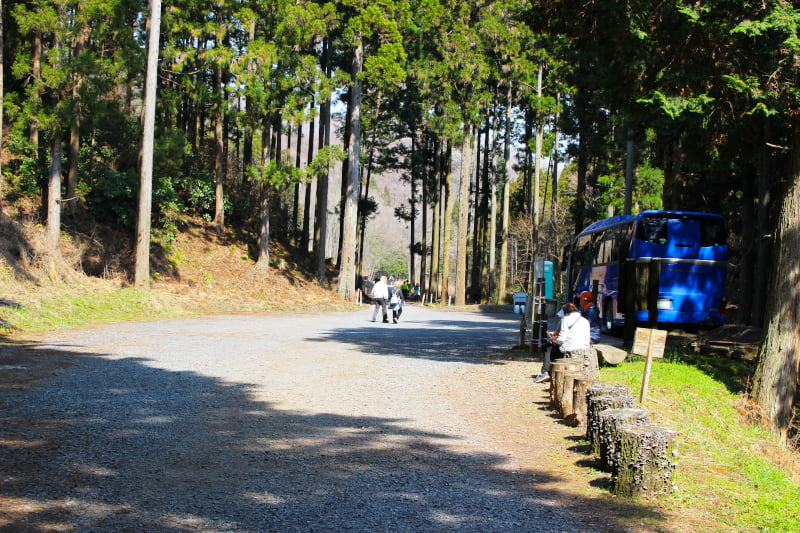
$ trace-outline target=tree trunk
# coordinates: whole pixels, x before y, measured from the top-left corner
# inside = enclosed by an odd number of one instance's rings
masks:
[[[510,179],[513,163],[511,156],[511,137],[513,130],[513,109],[512,105],[513,87],[509,82],[506,95],[505,128],[503,154],[505,165],[505,174],[502,186],[502,213],[500,245],[499,278],[497,292],[497,304],[504,302],[507,291],[508,257],[508,249],[510,214]]]
[[[465,305],[466,301],[467,266],[469,221],[469,198],[472,155],[473,133],[472,124],[468,122],[464,126],[464,139],[462,147],[462,153],[459,194],[459,219],[457,249],[457,258],[455,292],[455,305]]]
[[[481,283],[480,277],[481,259],[481,229],[480,222],[484,215],[481,211],[483,205],[481,200],[482,172],[482,148],[481,144],[483,137],[479,128],[475,137],[475,163],[474,182],[469,185],[474,191],[474,198],[472,202],[472,222],[471,261],[469,265],[469,290],[467,295],[472,303],[479,303],[481,300],[481,293],[480,289]],[[488,122],[485,131],[485,137],[488,138]]]
[[[429,188],[426,177],[428,173],[423,169],[421,181],[421,193],[420,197],[421,205],[421,236],[420,240],[421,244],[420,272],[419,285],[422,292],[428,284],[426,278],[428,263],[428,253],[429,249],[427,236],[428,232],[428,208]],[[429,146],[426,146],[426,153],[428,150]]]
[[[800,263],[800,120],[794,119],[792,126],[792,141],[790,155],[792,164],[790,185],[784,198],[775,234],[775,244],[773,248],[773,270],[769,285],[766,308],[766,321],[754,379],[753,398],[762,408],[773,428],[785,437],[794,412],[794,402],[798,386],[798,365],[800,361],[800,273],[797,268]]]
[[[312,196],[314,176],[307,176],[307,181],[305,189],[303,219],[302,226],[301,247],[302,253],[305,254],[309,251],[309,242],[311,227]],[[315,127],[314,110],[314,103],[312,99],[307,149],[308,150],[307,159],[307,168],[310,168],[313,161],[314,151],[314,131]]]
[[[771,200],[773,196],[770,185],[772,172],[771,158],[766,148],[771,136],[770,119],[765,118],[762,148],[758,163],[757,182],[758,205],[756,215],[756,239],[754,281],[752,288],[752,307],[751,324],[760,327],[763,323],[765,315],[765,305],[767,294],[767,281],[772,268],[770,261],[770,254],[772,246],[770,235],[771,226],[774,222],[770,216],[774,211]]]
[[[329,180],[329,165],[324,172],[318,177],[317,186],[316,220],[314,234],[314,241],[316,254],[317,274],[317,280],[321,287],[327,285],[326,259],[327,245],[327,228]],[[331,106],[330,97],[323,102],[321,112],[319,134],[319,148],[321,149],[330,145],[331,116]],[[327,76],[330,76],[330,45],[327,39],[323,39],[323,46],[324,50],[323,57],[324,67]]]
[[[532,219],[534,231],[534,241],[533,245],[534,257],[538,250],[538,241],[539,229],[541,218],[541,203],[540,196],[541,174],[542,146],[544,133],[543,128],[543,121],[541,117],[537,117],[536,130],[534,170],[533,197],[533,202]],[[540,102],[542,98],[542,80],[544,67],[543,62],[539,64],[537,83],[537,98]]]
[[[4,93],[3,76],[0,76],[0,219],[4,216],[3,203],[4,201],[2,181],[2,166],[3,152],[2,145],[4,112],[3,103]],[[4,44],[3,37],[3,7],[2,0],[0,0],[0,72],[5,72],[4,65],[4,59],[3,48]]]
[[[269,186],[265,186],[261,203],[261,213],[259,229],[259,254],[254,269],[258,273],[263,277],[267,276],[269,272],[269,263],[270,257],[269,253],[270,217],[270,193]]]
[[[452,179],[454,162],[452,155],[452,147],[448,146],[447,154],[448,170],[445,176],[444,185],[444,194],[445,208],[443,224],[442,251],[442,283],[443,297],[448,299],[448,304],[450,295],[455,295],[455,289],[452,285],[450,278],[450,258],[451,236],[451,223],[453,207]]]
[[[553,165],[552,185],[551,196],[551,218],[555,221],[556,208],[557,210],[559,195],[558,172],[559,150],[559,132],[558,128],[559,118],[558,106],[560,105],[560,93],[557,93],[556,98],[556,103],[557,109],[553,121],[553,133],[554,139],[552,157],[551,157]]]
[[[354,261],[357,230],[357,206],[359,193],[360,175],[361,95],[361,85],[360,74],[363,67],[363,43],[359,42],[355,47],[352,65],[350,104],[352,108],[350,116],[350,140],[348,144],[348,157],[349,161],[343,210],[343,217],[341,263],[338,286],[338,294],[345,299],[352,299],[354,295],[355,283],[355,266]]]
[[[442,205],[442,161],[443,153],[441,141],[435,140],[434,157],[434,192],[432,214],[433,218],[432,223],[432,228],[431,263],[429,283],[427,292],[431,300],[438,299],[441,295],[440,284],[439,286],[440,272],[441,239]]]
[[[224,216],[224,159],[223,125],[224,115],[222,96],[222,67],[217,65],[214,69],[214,82],[216,97],[214,117],[214,151],[215,155],[214,170],[216,180],[215,185],[215,215],[213,220],[213,224],[217,231],[223,231],[225,223]]]
[[[65,212],[70,213],[74,213],[77,206],[77,193],[78,171],[80,144],[80,104],[76,98],[76,103],[73,109],[73,116],[70,128],[70,133],[68,147],[68,168],[67,177],[66,198],[64,204]]]
[[[293,247],[297,247],[297,235],[300,230],[300,221],[299,217],[300,207],[300,202],[301,184],[299,181],[295,184],[294,193],[292,217],[292,224],[290,234],[290,243]],[[302,141],[302,122],[300,122],[297,127],[296,153],[295,156],[295,168],[299,171],[302,167],[301,161]]]
[[[48,187],[47,206],[46,251],[48,259],[48,266],[50,277],[54,282],[57,278],[57,267],[60,261],[60,230],[61,210],[62,152],[62,134],[56,125],[53,142]]]
[[[339,200],[338,204],[339,210],[339,215],[338,219],[339,225],[338,242],[336,250],[336,259],[335,264],[337,270],[341,270],[342,253],[344,242],[345,231],[344,227],[345,223],[345,217],[344,208],[346,201],[350,164],[349,154],[350,150],[352,115],[352,99],[348,104],[345,115],[344,139],[344,150],[349,156],[342,162],[340,188]],[[354,91],[352,86],[347,89],[350,92]]]
[[[150,277],[149,265],[152,193],[152,175],[158,65],[161,10],[161,0],[149,0],[149,26],[146,77],[143,110],[143,131],[140,176],[139,205],[137,221],[137,238],[136,243],[134,283],[136,287],[143,288],[149,287]]]
[[[740,265],[737,293],[733,296],[738,305],[736,319],[738,323],[752,325],[751,319],[753,312],[752,308],[755,266],[757,245],[756,218],[755,213],[757,208],[755,200],[755,187],[757,179],[756,172],[751,173],[747,172],[742,179],[741,218],[740,232],[743,247]]]
[[[417,280],[416,276],[415,245],[416,229],[415,225],[416,219],[416,174],[417,172],[416,153],[418,142],[416,127],[412,126],[411,131],[410,174],[409,221],[410,225],[409,244],[409,275],[413,286]]]

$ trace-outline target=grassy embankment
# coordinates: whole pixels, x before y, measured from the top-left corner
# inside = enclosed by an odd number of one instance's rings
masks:
[[[800,523],[800,458],[782,445],[775,436],[760,428],[753,419],[754,410],[742,396],[752,369],[743,362],[672,351],[665,359],[654,361],[645,404],[652,422],[679,431],[679,457],[676,475],[677,488],[674,494],[660,499],[659,505],[663,505],[679,516],[691,517],[715,530],[736,531],[786,532],[797,531]],[[639,399],[645,362],[640,358],[634,358],[618,366],[601,370],[603,380],[627,384]]]

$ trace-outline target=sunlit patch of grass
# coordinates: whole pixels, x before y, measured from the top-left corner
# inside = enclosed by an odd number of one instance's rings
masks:
[[[673,354],[669,359],[654,360],[647,395],[643,407],[648,409],[652,422],[679,431],[679,461],[676,474],[677,488],[675,493],[661,502],[677,514],[710,517],[719,527],[729,531],[796,531],[800,520],[800,486],[785,469],[780,468],[770,457],[778,454],[763,453],[765,449],[780,450],[783,446],[778,437],[745,420],[735,407],[740,394],[730,391],[742,389],[729,384],[741,380],[745,373],[734,363],[726,374],[724,361],[693,361],[692,355]],[[639,358],[633,358],[616,367],[603,368],[602,379],[629,385],[638,399],[641,389],[645,361]]]
[[[32,288],[21,294],[17,294],[16,305],[12,307],[6,306],[3,310],[3,319],[16,330],[27,333],[76,327],[92,324],[172,317],[186,314],[183,310],[155,292],[141,291],[131,288],[121,288],[89,280],[72,283],[64,283]]]

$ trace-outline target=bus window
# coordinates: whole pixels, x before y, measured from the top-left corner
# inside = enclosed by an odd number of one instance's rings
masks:
[[[639,223],[636,238],[639,240],[663,245],[667,243],[667,219],[663,218],[642,218]]]
[[[701,233],[701,247],[716,246],[720,246],[725,245],[726,241],[724,225],[720,220],[711,219],[709,220],[702,220],[700,229]]]

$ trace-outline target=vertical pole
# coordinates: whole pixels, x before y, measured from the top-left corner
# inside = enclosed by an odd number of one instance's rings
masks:
[[[643,404],[647,396],[653,356],[653,346],[654,330],[650,330],[649,335],[648,342],[647,355],[644,373],[642,388],[640,396],[640,403]]]

